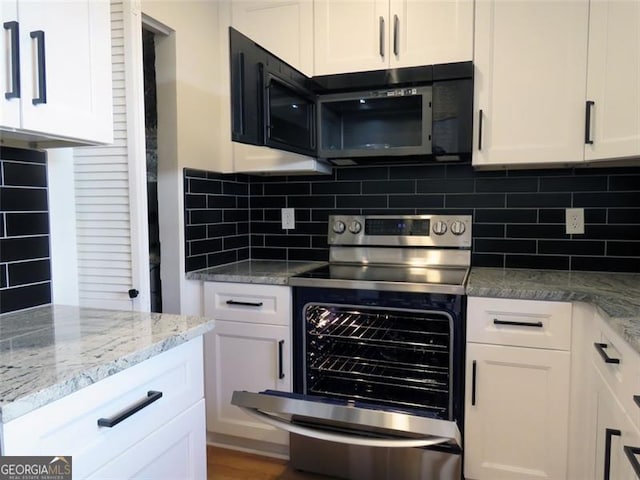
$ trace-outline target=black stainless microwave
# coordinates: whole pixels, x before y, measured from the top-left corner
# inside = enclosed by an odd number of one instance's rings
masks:
[[[265,146],[330,160],[335,164],[362,163],[399,157],[421,161],[426,159],[455,160],[470,157],[472,145],[473,65],[469,62],[323,76],[309,78],[231,27],[230,42],[232,141]]]

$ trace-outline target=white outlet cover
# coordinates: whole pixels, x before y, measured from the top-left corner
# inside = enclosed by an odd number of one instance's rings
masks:
[[[282,208],[281,213],[282,229],[289,230],[295,229],[295,214],[293,208]]]
[[[567,208],[566,211],[566,234],[584,234],[584,208]]]

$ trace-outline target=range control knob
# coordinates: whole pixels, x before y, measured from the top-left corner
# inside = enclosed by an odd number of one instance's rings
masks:
[[[349,231],[353,234],[357,234],[361,231],[362,227],[362,225],[359,221],[355,220],[351,222],[351,223],[349,226]]]
[[[445,222],[441,221],[436,221],[433,226],[432,228],[433,232],[437,235],[443,235],[447,230],[447,225]]]
[[[465,232],[466,228],[464,223],[463,222],[458,220],[459,221],[454,221],[451,226],[451,230],[454,235],[461,235]]]
[[[340,220],[338,220],[333,223],[332,229],[334,233],[341,234],[346,230],[346,226],[344,222]]]

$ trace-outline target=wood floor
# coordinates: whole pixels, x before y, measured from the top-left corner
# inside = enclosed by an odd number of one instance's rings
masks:
[[[207,480],[327,480],[331,477],[299,472],[289,467],[287,461],[258,455],[215,447],[207,445]]]

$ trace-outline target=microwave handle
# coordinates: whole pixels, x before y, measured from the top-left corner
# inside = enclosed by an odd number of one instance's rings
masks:
[[[245,131],[245,123],[244,112],[245,108],[244,95],[244,78],[245,60],[243,52],[239,52],[236,56],[234,64],[236,78],[232,81],[233,95],[232,108],[234,109],[232,129],[233,127],[233,133],[237,135],[244,135]]]

